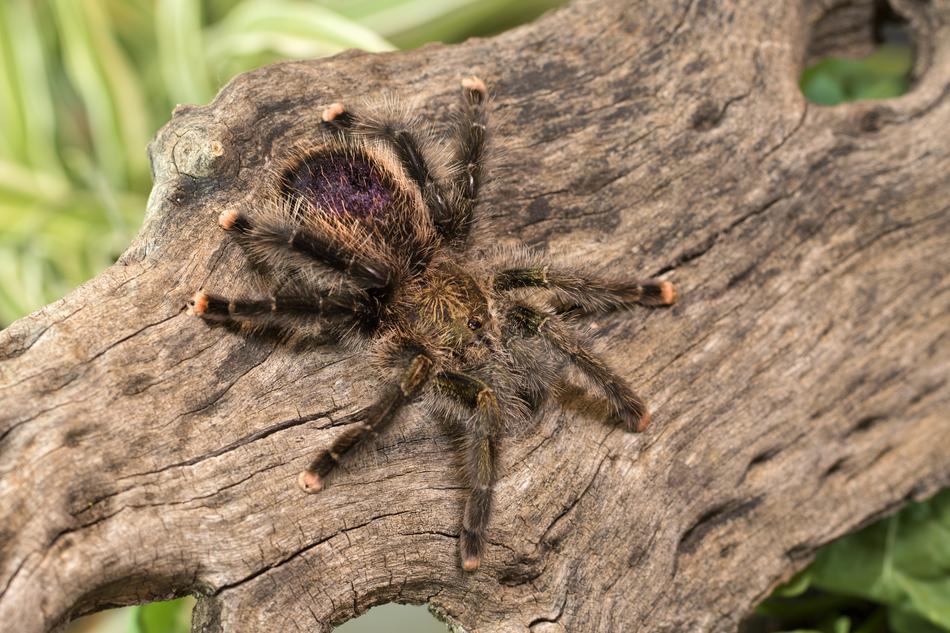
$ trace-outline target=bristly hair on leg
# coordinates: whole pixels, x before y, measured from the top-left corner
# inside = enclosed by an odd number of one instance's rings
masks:
[[[370,437],[383,432],[412,404],[424,409],[426,418],[449,422],[460,435],[460,476],[470,490],[460,510],[458,560],[463,571],[472,572],[492,563],[492,545],[489,539],[496,483],[503,475],[498,466],[506,438],[531,427],[570,368],[602,395],[625,430],[643,432],[651,420],[648,409],[621,373],[592,351],[588,342],[565,318],[599,311],[669,306],[677,299],[673,284],[666,280],[635,280],[596,275],[560,253],[544,253],[520,245],[500,248],[485,196],[498,148],[488,86],[476,76],[461,79],[459,108],[446,119],[444,139],[419,115],[390,98],[377,103],[337,98],[313,110],[312,137],[302,138],[275,156],[262,194],[252,207],[219,209],[212,221],[242,249],[259,282],[255,287],[197,289],[188,301],[191,315],[254,337],[275,330],[305,347],[306,335],[315,332],[360,352],[378,385],[328,444],[318,448],[297,479],[305,493],[324,491],[337,466]]]

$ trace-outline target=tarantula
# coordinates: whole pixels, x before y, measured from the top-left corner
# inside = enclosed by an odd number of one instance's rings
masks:
[[[232,209],[222,212],[218,223],[240,243],[253,265],[263,271],[268,290],[264,296],[233,298],[198,291],[190,301],[190,312],[206,320],[298,332],[317,326],[345,344],[369,347],[384,378],[373,403],[351,415],[345,430],[300,475],[297,482],[305,492],[320,492],[329,473],[359,442],[389,425],[404,406],[416,400],[434,416],[458,424],[464,443],[464,468],[470,488],[460,530],[461,567],[468,572],[478,569],[484,552],[500,441],[506,433],[529,422],[565,368],[572,366],[604,394],[617,421],[628,431],[643,431],[651,419],[641,398],[589,348],[582,335],[569,324],[567,316],[639,305],[668,306],[677,298],[671,282],[608,280],[563,265],[526,247],[495,247],[475,235],[488,146],[488,92],[482,80],[471,76],[462,81],[462,105],[454,118],[451,149],[443,147],[417,118],[401,113],[332,104],[322,112],[323,129],[308,150],[295,153],[288,167],[278,174],[271,201],[248,213]]]

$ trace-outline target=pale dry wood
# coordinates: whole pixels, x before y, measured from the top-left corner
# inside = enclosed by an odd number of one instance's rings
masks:
[[[827,108],[806,104],[796,84],[812,26],[831,2],[584,1],[501,37],[389,55],[348,54],[328,60],[277,65],[237,77],[209,107],[181,107],[150,147],[156,181],[143,231],[119,263],[69,296],[0,333],[0,623],[24,633],[44,632],[79,614],[111,606],[199,593],[196,630],[212,632],[324,631],[377,603],[428,602],[468,631],[729,631],[779,581],[804,565],[819,546],[950,481],[948,409],[950,202],[950,9],[946,0],[900,3],[918,38],[916,84],[900,99]],[[600,422],[576,396],[546,412],[537,429],[505,442],[487,560],[476,575],[459,572],[456,543],[463,498],[450,442],[437,424],[414,413],[356,456],[323,494],[305,497],[294,485],[295,473],[340,430],[334,421],[372,397],[375,381],[362,356],[331,347],[295,349],[210,328],[183,310],[193,289],[241,285],[245,260],[213,222],[222,208],[253,203],[269,170],[296,140],[314,135],[322,105],[385,92],[413,95],[435,122],[444,121],[462,75],[486,77],[497,95],[497,133],[510,139],[506,163],[483,207],[498,218],[497,233],[596,261],[619,275],[663,275],[679,284],[681,302],[673,309],[598,318],[605,355],[652,402],[655,424],[646,435],[627,435]]]

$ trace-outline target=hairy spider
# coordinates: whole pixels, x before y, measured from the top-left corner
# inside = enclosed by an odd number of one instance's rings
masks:
[[[191,299],[191,312],[206,320],[298,332],[317,326],[350,346],[367,342],[382,376],[375,402],[351,415],[345,430],[299,476],[298,483],[307,493],[321,490],[329,473],[352,448],[389,425],[404,406],[415,400],[435,416],[457,424],[464,441],[464,469],[470,488],[460,531],[461,566],[467,571],[477,570],[484,552],[500,441],[507,432],[528,423],[565,368],[572,366],[604,394],[616,419],[627,431],[643,431],[651,419],[641,398],[597,356],[566,318],[566,313],[581,314],[639,305],[662,306],[673,304],[677,295],[671,282],[608,280],[568,267],[523,246],[502,248],[474,235],[488,139],[488,93],[482,80],[471,76],[462,81],[462,107],[453,121],[452,149],[444,149],[416,117],[379,108],[353,109],[336,102],[322,112],[323,129],[311,149],[296,154],[277,180],[272,203],[248,213],[226,209],[218,223],[235,238],[267,282],[268,294],[257,297],[226,297],[199,291]]]

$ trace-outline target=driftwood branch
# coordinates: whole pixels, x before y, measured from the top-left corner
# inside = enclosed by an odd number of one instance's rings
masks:
[[[324,631],[379,602],[428,602],[468,631],[729,631],[777,583],[804,565],[820,545],[949,482],[950,146],[950,4],[945,0],[893,3],[909,20],[918,45],[913,88],[904,98],[826,108],[806,104],[796,83],[815,25],[833,2],[584,1],[498,38],[387,55],[346,54],[329,60],[275,65],[235,78],[208,107],[180,107],[150,147],[155,182],[143,231],[119,263],[69,296],[9,327],[0,338],[0,623],[22,633],[46,632],[80,613],[197,592],[196,630],[214,632]],[[376,385],[361,356],[331,347],[297,349],[208,327],[183,309],[194,288],[241,285],[245,260],[214,224],[221,208],[253,204],[268,169],[294,142],[313,133],[323,104],[386,92],[413,95],[436,122],[443,121],[463,75],[485,76],[497,94],[497,132],[511,142],[486,208],[499,218],[498,233],[594,260],[620,275],[663,275],[679,284],[681,301],[674,309],[598,318],[607,357],[651,400],[655,424],[646,435],[624,435],[577,406],[549,408],[536,430],[505,441],[489,550],[481,571],[469,576],[458,570],[456,540],[464,494],[456,475],[451,442],[433,422],[413,413],[356,457],[323,494],[307,497],[293,485],[297,471],[340,430],[335,421],[367,400]]]

